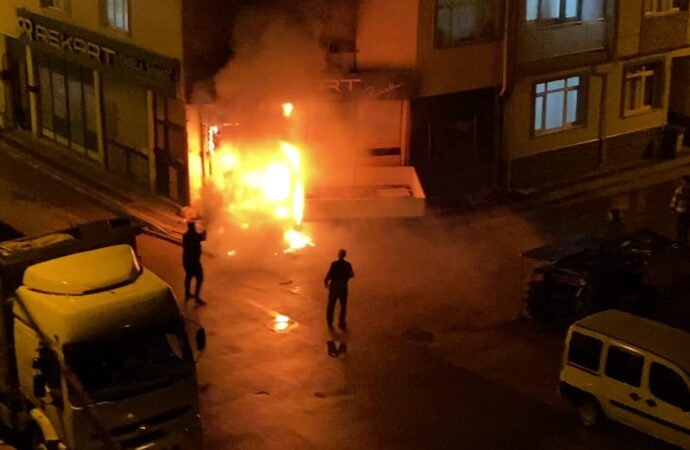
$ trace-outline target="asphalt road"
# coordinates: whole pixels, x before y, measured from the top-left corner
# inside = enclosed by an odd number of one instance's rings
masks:
[[[208,329],[209,345],[199,364],[201,398],[207,449],[397,449],[401,448],[534,449],[666,449],[670,446],[613,423],[594,431],[581,429],[569,408],[555,394],[563,336],[517,320],[522,293],[520,252],[555,236],[600,229],[609,205],[626,207],[626,220],[669,233],[673,219],[664,212],[671,186],[665,185],[613,199],[605,198],[524,215],[506,214],[468,222],[447,217],[411,223],[388,222],[320,223],[308,227],[317,244],[299,255],[225,256],[233,238],[220,237],[212,225],[204,259],[207,280],[202,293],[209,304],[202,308],[181,304],[185,314],[200,321]],[[74,223],[111,216],[87,198],[0,152],[0,221],[28,234],[52,231]],[[330,333],[325,326],[323,275],[340,246],[347,248],[356,273],[351,288],[349,333]],[[144,235],[138,243],[145,264],[181,292],[180,248]],[[286,333],[276,333],[269,328],[275,312],[288,315],[296,325]],[[327,354],[330,340],[347,343],[347,352],[334,358]]]

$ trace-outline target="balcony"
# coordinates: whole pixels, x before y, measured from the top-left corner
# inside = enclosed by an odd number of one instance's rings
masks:
[[[690,15],[687,11],[675,11],[663,14],[645,14],[642,18],[640,33],[639,49],[641,54],[648,54],[683,47],[688,45],[688,22]]]

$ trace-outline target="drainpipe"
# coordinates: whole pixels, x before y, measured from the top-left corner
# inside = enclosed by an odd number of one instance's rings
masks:
[[[511,6],[512,0],[504,0],[503,35],[502,58],[501,89],[497,97],[495,106],[497,121],[496,125],[495,138],[496,146],[498,150],[498,160],[497,177],[499,184],[505,191],[509,191],[510,187],[510,164],[508,150],[505,145],[504,133],[505,111],[505,105],[509,97],[512,90],[512,82],[510,68],[512,48],[515,39],[511,39],[513,30],[511,26],[512,14]]]
[[[602,170],[606,162],[606,151],[605,144],[606,134],[607,112],[608,84],[608,73],[596,73],[596,66],[593,72],[593,76],[599,78],[601,81],[601,95],[599,105],[599,111],[598,142],[599,164],[599,169]]]

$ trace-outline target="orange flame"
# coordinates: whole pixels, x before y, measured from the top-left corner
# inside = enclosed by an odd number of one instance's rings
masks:
[[[248,230],[254,225],[263,226],[267,223],[277,224],[283,227],[283,241],[287,247],[282,251],[290,253],[314,244],[311,238],[300,231],[304,215],[305,201],[304,177],[302,159],[302,151],[295,145],[286,141],[270,143],[254,144],[249,148],[240,148],[230,143],[217,143],[218,127],[212,125],[208,130],[208,153],[213,170],[208,179],[223,196],[227,215],[242,230]],[[295,107],[290,103],[286,103],[282,105],[284,117],[289,117]],[[235,255],[235,251],[231,250],[228,254]]]

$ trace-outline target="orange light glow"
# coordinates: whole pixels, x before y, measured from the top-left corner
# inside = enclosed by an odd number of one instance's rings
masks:
[[[206,183],[210,183],[222,197],[223,204],[222,208],[225,215],[238,231],[229,236],[275,227],[282,228],[282,237],[285,247],[283,252],[288,253],[313,245],[311,238],[302,233],[301,228],[304,215],[305,198],[304,173],[302,150],[294,144],[286,141],[277,140],[229,142],[218,140],[219,130],[218,126],[209,126],[207,143],[209,163],[213,170],[206,176]],[[293,104],[285,102],[282,106],[284,117],[290,117],[294,108]],[[227,253],[235,256],[235,249]]]
[[[271,327],[274,331],[279,332],[284,332],[288,330],[294,323],[288,316],[277,314],[274,318],[273,323],[272,321]]]
[[[284,117],[289,117],[291,116],[294,109],[294,105],[293,104],[288,102],[289,103],[283,103],[282,108]]]

